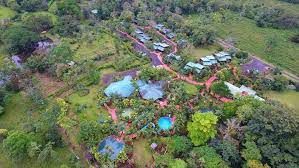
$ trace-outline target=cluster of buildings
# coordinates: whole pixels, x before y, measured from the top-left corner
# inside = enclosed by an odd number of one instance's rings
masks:
[[[175,37],[176,36],[175,33],[174,33],[169,29],[168,29],[162,24],[158,24],[155,26],[156,27],[154,28],[162,33],[167,36],[167,38],[171,39]]]
[[[109,97],[114,96],[112,95],[117,95],[123,98],[129,97],[130,96],[134,93],[137,88],[138,90],[140,95],[143,99],[150,100],[157,100],[163,98],[164,92],[163,90],[164,82],[161,81],[157,82],[147,82],[149,83],[139,80],[137,82],[137,87],[136,88],[132,81],[132,76],[125,76],[124,79],[116,82],[111,83],[104,91],[105,95]]]
[[[200,59],[200,63],[188,62],[184,68],[185,70],[189,70],[193,69],[198,73],[199,73],[206,67],[211,67],[218,64],[219,63],[223,63],[230,62],[232,58],[230,54],[226,52],[222,51],[223,52],[216,53],[216,54],[203,57]]]
[[[135,32],[135,34],[137,38],[140,42],[145,43],[153,39],[148,35],[144,33],[141,29],[136,29]]]

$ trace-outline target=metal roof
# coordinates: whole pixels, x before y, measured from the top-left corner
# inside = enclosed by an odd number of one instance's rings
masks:
[[[201,60],[205,62],[209,62],[210,60],[210,59],[206,57],[202,57]]]
[[[164,94],[163,91],[163,82],[161,81],[153,83],[148,83],[148,84],[142,81],[137,81],[137,86],[138,84],[140,94],[142,97],[143,98],[147,100],[156,100],[162,98]]]
[[[242,95],[243,93],[247,93],[247,95],[252,96],[257,99],[261,101],[264,101],[264,99],[256,95],[256,91],[255,91],[252,89],[243,85],[240,88],[228,82],[224,82],[226,86],[227,86],[230,91],[230,93],[234,96]]]
[[[204,66],[198,63],[188,62],[184,68],[186,69],[190,69],[194,68],[199,74],[201,71],[204,67]]]
[[[118,95],[122,97],[128,97],[134,92],[135,88],[132,82],[131,83],[132,77],[130,76],[125,76],[123,80],[116,82],[111,83],[104,91],[105,95],[109,96],[109,97],[113,95]]]
[[[154,45],[163,47],[164,48],[168,47],[170,46],[166,43],[153,43]]]
[[[137,29],[136,28],[135,33],[139,34],[143,34],[145,32],[141,31],[143,30]]]
[[[214,56],[210,55],[205,57],[209,59],[211,60],[216,59]]]

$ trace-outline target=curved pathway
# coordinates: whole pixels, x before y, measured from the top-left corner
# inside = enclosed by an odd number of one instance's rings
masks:
[[[106,104],[104,104],[105,107],[111,116],[112,120],[116,123],[117,123],[118,119],[117,120],[116,109],[111,108]]]
[[[192,79],[192,76],[190,77],[185,76],[178,73],[172,69],[171,69],[169,65],[168,65],[163,62],[162,53],[160,52],[152,51],[147,48],[144,44],[138,41],[138,40],[127,33],[119,30],[117,31],[123,36],[130,39],[134,42],[136,46],[134,47],[141,51],[146,53],[149,54],[150,57],[152,61],[152,65],[155,66],[161,67],[168,71],[169,72],[176,75],[176,78],[174,79],[180,79],[185,81],[190,84],[198,86],[199,85],[201,86],[206,85],[206,89],[209,90],[210,87],[215,80],[217,80],[217,79],[216,75],[214,75],[209,79],[205,82],[198,82]],[[164,40],[172,46],[172,50],[170,54],[176,54],[178,50],[177,45],[176,43],[166,37],[167,36],[163,34],[157,30],[156,29],[156,33],[163,37],[163,41]],[[214,97],[223,102],[229,102],[233,100],[227,98],[214,95]],[[144,28],[146,30],[153,28],[149,26]],[[202,91],[201,95],[205,94]]]
[[[168,65],[163,62],[162,53],[153,51],[150,51],[144,44],[140,42],[136,39],[127,33],[119,30],[117,31],[122,34],[124,36],[130,39],[142,49],[146,51],[146,53],[150,53],[150,56],[152,60],[152,64],[155,66],[159,66],[162,67],[169,72],[176,75],[179,78],[191,84],[196,85],[204,85],[204,83],[198,82],[180,74],[171,69]],[[175,54],[177,51],[177,47],[176,43],[168,39],[167,37],[160,33],[160,35],[162,35],[164,40],[169,42],[173,46],[173,50],[171,53]]]

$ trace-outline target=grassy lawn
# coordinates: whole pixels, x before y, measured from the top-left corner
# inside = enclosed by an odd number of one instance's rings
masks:
[[[149,164],[153,162],[152,155],[150,151],[149,150],[150,145],[147,140],[142,139],[138,139],[140,140],[134,141],[133,149],[133,153],[135,161],[136,161],[137,167],[142,168],[149,166]]]
[[[32,107],[32,103],[31,105],[30,101],[24,99],[22,93],[14,93],[16,94],[11,94],[7,104],[5,107],[5,112],[4,114],[0,116],[0,128],[4,128],[10,130],[15,129],[22,130],[23,123],[27,120],[27,113]],[[56,148],[55,150],[57,153],[58,157],[58,161],[52,162],[48,162],[48,164],[46,165],[38,165],[36,161],[37,160],[32,160],[28,159],[17,163],[13,163],[9,157],[8,159],[4,151],[3,150],[1,142],[0,145],[0,167],[3,168],[19,167],[22,165],[21,167],[27,168],[38,168],[40,167],[45,168],[43,167],[55,168],[67,162],[67,157],[70,152],[67,147],[61,148]]]
[[[196,86],[193,85],[188,83],[184,83],[184,87],[186,92],[191,95],[196,95],[198,91],[198,88],[197,90]]]
[[[80,113],[79,116],[82,119],[84,119],[96,121],[99,119],[99,114],[104,114],[100,116],[107,117],[109,117],[108,112],[101,108],[99,109],[97,106],[97,94],[99,87],[100,89],[99,85],[97,85],[89,88],[90,92],[88,95],[81,97],[78,93],[74,93],[68,97],[68,98],[71,103],[71,109],[74,113],[75,112],[77,108],[76,104],[86,105],[88,107]]]
[[[299,96],[299,92],[293,91],[289,91],[277,92],[271,91],[264,94],[270,99],[275,100],[281,102],[281,103],[286,105],[291,108],[295,109],[299,116],[299,102],[298,104]]]
[[[82,38],[78,40],[70,39],[65,38],[64,41],[68,42],[71,44],[71,48],[75,51],[75,60],[80,61],[78,60],[90,59],[97,55],[100,55],[108,52],[115,53],[114,41],[112,36],[108,34],[101,32],[97,32],[91,31],[83,34]]]
[[[218,31],[218,35],[223,39],[232,38],[235,42],[236,46],[241,49],[249,52],[255,54],[265,60],[285,69],[289,70],[298,75],[299,73],[299,62],[298,57],[299,49],[298,45],[289,41],[290,38],[299,32],[298,30],[287,30],[268,28],[261,28],[256,26],[255,21],[243,17],[239,17],[239,15],[230,12],[226,12],[227,19],[222,23],[217,23],[214,25]]]
[[[30,108],[30,103],[24,99],[21,93],[16,93],[18,94],[12,94],[8,101],[9,101],[5,107],[5,112],[4,114],[0,116],[0,128],[13,129],[22,127],[22,123],[26,120],[26,113]]]
[[[4,57],[3,55],[0,55],[0,66],[2,66],[3,65]]]
[[[14,17],[15,13],[14,11],[6,7],[0,6],[0,19],[3,19],[10,18]]]
[[[199,48],[192,48],[191,53],[191,55],[195,57],[197,59],[199,59],[205,56],[210,55],[211,55],[217,51],[218,47],[219,46],[213,45],[208,46]]]
[[[42,16],[40,15],[45,16],[50,16],[52,21],[54,25],[57,24],[57,20],[58,20],[57,16],[49,12],[43,11],[38,11],[40,12],[25,13],[22,15],[22,18],[23,20],[27,18],[25,17],[28,17],[34,14],[35,15],[37,15]]]
[[[71,152],[66,148],[67,147],[54,149],[57,153],[57,161],[53,162],[47,162],[46,166],[45,164],[41,165],[36,162],[36,160],[32,160],[26,159],[26,160],[15,163],[10,160],[10,158],[7,158],[7,157],[3,150],[2,145],[0,145],[0,167],[3,168],[20,168],[18,167],[27,168],[55,168],[59,167],[63,164],[69,165],[67,164],[68,160],[68,156]],[[23,166],[20,166],[21,165]]]

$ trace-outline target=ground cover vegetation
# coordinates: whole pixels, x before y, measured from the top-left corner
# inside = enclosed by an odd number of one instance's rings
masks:
[[[63,168],[100,167],[158,167],[185,168],[244,167],[248,168],[265,167],[298,167],[298,135],[299,119],[297,102],[298,96],[298,81],[286,77],[283,70],[288,70],[298,76],[298,43],[299,9],[297,0],[264,0],[256,1],[244,0],[240,1],[226,0],[149,0],[118,1],[112,0],[79,1],[75,0],[0,0],[0,167],[8,168],[21,167],[59,167]],[[158,43],[168,44],[164,51],[153,46]],[[140,34],[147,34],[151,39],[140,40]],[[257,60],[258,56],[272,64]],[[163,29],[156,28],[157,24],[163,24]],[[224,55],[225,61],[219,58]]]

